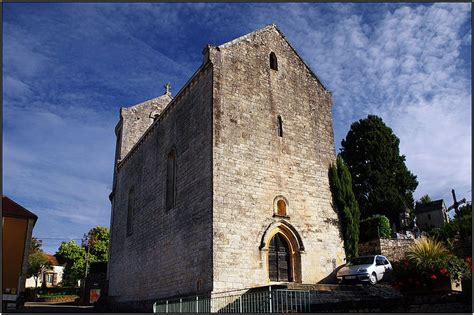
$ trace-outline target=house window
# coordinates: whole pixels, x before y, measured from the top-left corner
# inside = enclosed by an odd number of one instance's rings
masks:
[[[55,275],[54,273],[48,273],[44,274],[44,277],[43,282],[47,283],[45,284],[50,284],[54,285]]]
[[[133,227],[134,207],[134,188],[132,187],[129,192],[128,197],[127,219],[127,236],[131,235],[133,232]]]
[[[176,192],[176,152],[173,148],[167,156],[167,168],[166,191],[166,209],[169,210],[175,206]]]
[[[432,215],[428,214],[428,220],[431,220],[431,216]]]
[[[274,70],[278,71],[278,65],[277,58],[275,54],[276,53],[271,52],[270,55],[270,67],[273,71]]]
[[[278,135],[279,137],[283,137],[283,130],[282,119],[280,115],[278,117],[277,115],[278,129]]]

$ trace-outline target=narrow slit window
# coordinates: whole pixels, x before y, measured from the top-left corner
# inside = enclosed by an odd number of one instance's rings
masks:
[[[278,135],[279,137],[283,137],[283,124],[281,116],[279,116],[277,117],[278,125]]]
[[[167,171],[166,194],[166,209],[169,210],[175,206],[176,188],[176,153],[174,149],[173,148],[168,155],[167,160]]]
[[[270,67],[273,71],[274,70],[278,71],[278,65],[277,58],[275,54],[276,53],[271,52],[270,55]]]
[[[122,128],[120,128],[117,133],[116,144],[116,148],[115,159],[116,161],[120,159],[121,151],[121,145],[122,139],[121,141],[122,135]]]
[[[131,235],[133,232],[133,227],[134,207],[134,190],[135,189],[131,188],[128,195],[128,199],[127,216],[127,236]]]

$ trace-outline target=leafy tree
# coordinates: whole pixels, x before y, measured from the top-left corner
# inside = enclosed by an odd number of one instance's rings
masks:
[[[360,215],[359,208],[352,189],[352,181],[350,173],[342,158],[339,156],[336,161],[336,165],[331,165],[329,172],[330,176],[329,177],[334,203],[340,214],[344,238],[344,245],[347,258],[350,259],[358,256],[359,228],[359,223]]]
[[[34,237],[32,237],[31,242],[31,253],[37,252],[38,251],[42,251],[41,248],[42,244],[41,241]]]
[[[472,204],[466,204],[458,208],[460,209],[452,221],[445,224],[440,228],[436,228],[428,232],[431,236],[442,241],[451,249],[453,249],[455,239],[459,238],[463,239],[467,237],[472,236]]]
[[[469,203],[460,207],[459,208],[458,214],[454,217],[453,224],[456,225],[459,231],[460,236],[463,238],[470,236],[472,236],[472,204]]]
[[[97,226],[89,231],[88,236],[90,247],[90,254],[94,262],[106,262],[108,259],[108,251],[109,247],[110,233],[109,228],[105,227]],[[88,246],[86,245],[86,251]]]
[[[405,156],[399,154],[399,140],[389,127],[385,125],[381,118],[373,115],[368,115],[368,117],[353,123],[346,137],[342,142],[341,155],[347,165],[352,176],[353,190],[361,211],[361,217],[366,218],[375,214],[382,214],[388,217],[391,221],[398,225],[399,215],[407,209],[412,210],[414,202],[413,193],[418,184],[416,177],[407,168],[405,164]]]
[[[41,275],[46,271],[50,270],[52,266],[46,254],[44,254],[39,248],[33,252],[29,255],[28,262],[27,277],[33,277],[35,281],[35,289],[38,285],[38,280]]]
[[[429,195],[425,194],[427,195],[422,196],[420,199],[419,203],[422,204],[427,204],[431,202],[432,202],[432,200]]]
[[[63,283],[68,285],[75,286],[78,280],[84,278],[86,267],[86,259],[88,264],[95,262],[106,262],[108,259],[108,252],[110,233],[108,228],[99,226],[96,226],[89,231],[85,236],[88,241],[83,243],[82,245],[77,245],[75,241],[62,242],[56,254],[58,262],[66,264],[63,276]]]
[[[71,286],[76,286],[78,280],[84,277],[85,269],[85,249],[77,244],[74,240],[67,242],[62,242],[58,250],[55,255],[57,257],[59,264],[65,264],[65,267],[62,281],[64,285]]]

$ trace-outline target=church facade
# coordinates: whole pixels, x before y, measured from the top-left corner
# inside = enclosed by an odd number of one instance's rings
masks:
[[[128,108],[121,108],[119,122],[116,127],[117,143],[113,190],[110,196],[112,207],[110,256],[108,270],[109,296],[118,303],[151,302],[164,298],[210,293],[289,282],[318,283],[344,262],[343,242],[337,212],[333,206],[328,177],[328,168],[335,159],[330,93],[300,57],[276,26],[270,25],[220,46],[207,46],[203,52],[203,63],[173,99],[168,88],[163,96]]]

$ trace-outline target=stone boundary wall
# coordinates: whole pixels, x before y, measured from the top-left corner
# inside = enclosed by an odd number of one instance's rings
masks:
[[[366,255],[376,254],[385,256],[391,261],[398,261],[404,257],[405,253],[408,248],[415,241],[412,239],[373,239],[373,240],[359,244],[359,256]]]

